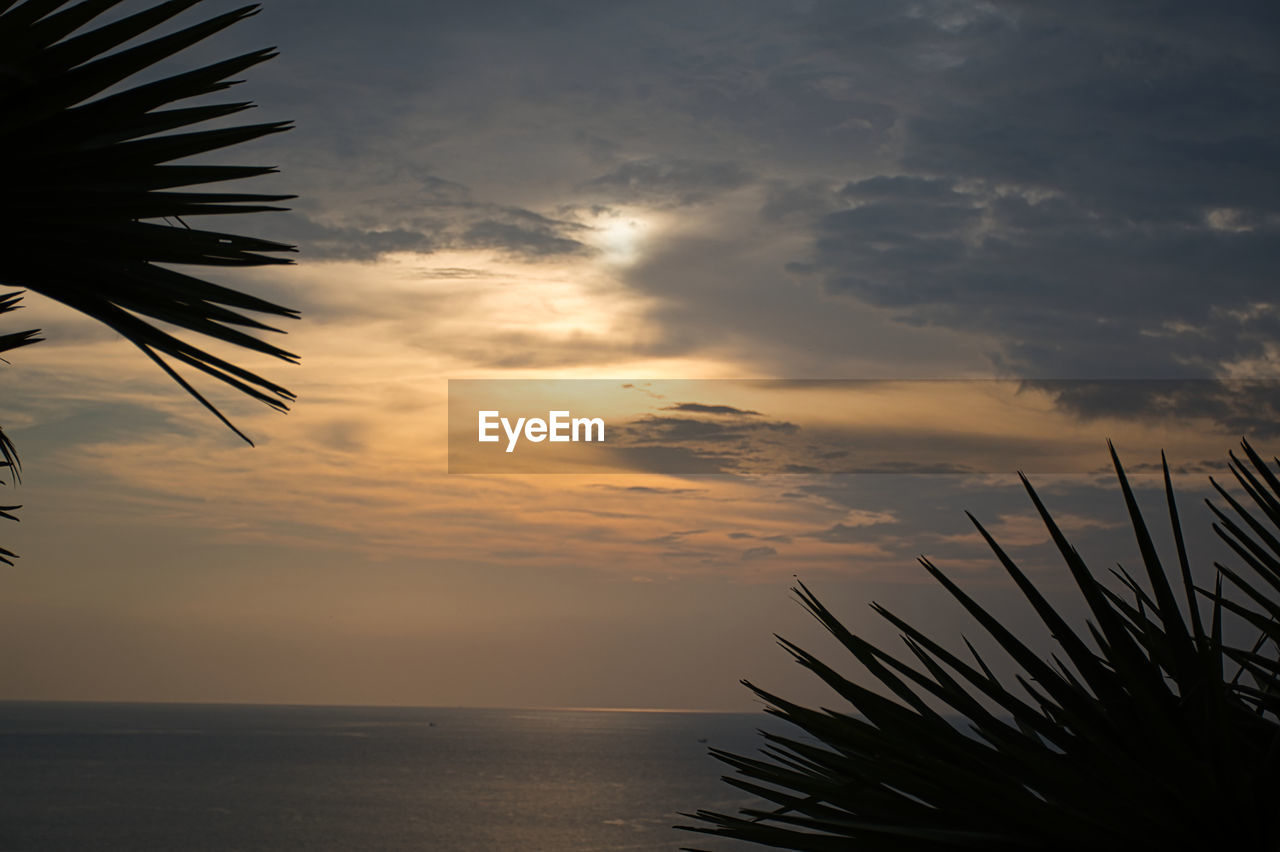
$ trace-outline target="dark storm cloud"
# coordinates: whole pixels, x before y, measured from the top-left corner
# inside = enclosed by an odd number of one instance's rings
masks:
[[[1280,230],[1273,224],[1240,231],[1215,226],[1207,209],[1202,223],[1138,221],[1083,206],[1080,199],[1003,197],[995,189],[971,190],[968,203],[908,197],[875,201],[822,217],[815,229],[813,266],[793,266],[797,272],[819,271],[828,292],[849,295],[931,324],[987,331],[1003,344],[1002,367],[1032,377],[1125,375],[1130,378],[1212,376],[1224,362],[1261,356],[1276,327],[1267,272],[1280,260]]]
[[[1258,4],[1231,4],[1231,8],[1154,1],[1140,4],[1073,4],[1070,10],[1020,3],[924,5],[936,12],[931,25],[924,21],[879,22],[903,50],[932,48],[942,66],[928,74],[904,124],[898,174],[854,182],[839,193],[847,209],[819,214],[813,229],[813,256],[793,270],[816,272],[828,291],[897,310],[905,321],[987,332],[1000,344],[998,367],[1024,376],[1213,376],[1225,362],[1258,357],[1277,329],[1269,272],[1280,259],[1280,173],[1272,167],[1280,153],[1280,64],[1274,51],[1260,48],[1280,34],[1276,11]],[[867,30],[859,3],[847,5],[828,37],[853,50]]]
[[[1170,381],[1135,380],[1116,382],[1027,382],[1031,386],[1049,391],[1060,408],[1081,417],[1136,416],[1153,423],[1168,422],[1186,422],[1202,419],[1233,432],[1267,439],[1280,433],[1280,383],[1275,380],[1216,380]]]

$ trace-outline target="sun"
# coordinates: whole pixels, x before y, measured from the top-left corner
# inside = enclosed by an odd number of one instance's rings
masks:
[[[589,242],[601,252],[601,258],[612,265],[630,265],[639,259],[643,247],[652,231],[652,223],[644,217],[615,210],[608,218],[592,227],[594,232]]]

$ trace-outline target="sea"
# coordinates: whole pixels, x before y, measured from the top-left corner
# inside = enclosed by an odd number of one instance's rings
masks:
[[[536,852],[621,852],[625,850],[745,850],[759,847],[677,830],[698,808],[733,814],[742,806],[761,803],[721,780],[731,769],[708,755],[711,746],[755,756],[763,742],[757,729],[784,730],[767,715],[650,711],[0,702],[0,852],[89,852],[96,849],[141,852],[287,852],[532,850]]]

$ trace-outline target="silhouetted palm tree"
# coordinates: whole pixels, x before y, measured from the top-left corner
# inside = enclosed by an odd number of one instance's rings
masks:
[[[129,47],[124,46],[201,1],[170,0],[84,32],[87,23],[120,5],[122,0],[86,0],[76,3],[41,0],[0,0],[0,164],[4,174],[0,208],[0,284],[41,293],[100,321],[134,344],[220,419],[227,419],[175,371],[165,358],[198,369],[280,410],[294,397],[288,390],[165,332],[156,321],[293,362],[296,356],[245,331],[276,330],[244,314],[248,311],[295,318],[294,310],[159,265],[168,264],[237,267],[293,262],[270,253],[293,251],[292,246],[241,235],[189,227],[184,217],[236,214],[284,209],[268,205],[293,196],[206,192],[206,185],[271,173],[270,167],[175,163],[182,160],[288,129],[287,121],[192,131],[188,128],[241,112],[253,105],[245,101],[170,108],[175,103],[229,88],[233,76],[276,55],[268,48],[108,94],[140,73],[258,11],[257,5],[247,6]]]
[[[285,209],[270,205],[294,196],[204,191],[209,185],[272,173],[271,167],[214,165],[179,161],[288,129],[287,121],[210,129],[206,124],[252,107],[246,101],[173,107],[176,103],[227,89],[233,76],[276,55],[267,48],[150,82],[129,85],[137,75],[257,12],[256,3],[127,47],[201,0],[168,0],[92,28],[88,25],[120,7],[122,0],[0,0],[0,281],[0,285],[35,291],[95,318],[131,342],[238,435],[247,439],[165,359],[200,370],[281,411],[294,397],[287,389],[168,333],[157,322],[293,362],[297,356],[257,337],[253,332],[278,331],[244,312],[296,318],[293,310],[170,268],[168,264],[237,267],[293,262],[277,255],[294,247],[266,240],[189,226],[187,218]],[[35,330],[0,337],[0,351],[36,341]],[[0,458],[14,476],[18,470],[12,444],[0,434]],[[21,291],[0,295],[0,313],[11,311]]]
[[[747,684],[771,705],[768,712],[797,726],[802,736],[764,735],[768,743],[759,758],[712,751],[738,773],[725,781],[777,805],[772,809],[745,809],[737,816],[699,810],[695,830],[778,848],[805,850],[1003,850],[1274,849],[1280,844],[1280,662],[1261,645],[1280,640],[1280,480],[1245,441],[1246,466],[1232,454],[1230,469],[1254,506],[1248,509],[1214,482],[1230,513],[1215,508],[1215,530],[1245,563],[1247,572],[1218,565],[1215,589],[1198,588],[1193,581],[1167,465],[1164,485],[1178,562],[1172,572],[1162,563],[1115,452],[1111,454],[1145,569],[1145,585],[1122,570],[1116,573],[1132,600],[1096,580],[1064,536],[1025,477],[1023,483],[1086,603],[1089,619],[1083,635],[1067,623],[978,522],[973,523],[1056,641],[1060,653],[1046,661],[925,558],[921,562],[1021,669],[1016,686],[1003,683],[966,640],[971,660],[955,654],[923,631],[876,604],[872,607],[900,631],[913,662],[897,658],[851,632],[802,584],[797,591],[805,605],[867,670],[880,690],[854,682],[787,640],[780,643],[851,706],[853,713],[809,709]],[[1250,649],[1223,643],[1223,613],[1230,611],[1258,629],[1263,637]],[[1221,594],[1224,579],[1240,592],[1231,599]]]

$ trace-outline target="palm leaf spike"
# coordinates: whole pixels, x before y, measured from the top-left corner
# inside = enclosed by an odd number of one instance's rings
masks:
[[[1274,848],[1277,826],[1274,804],[1280,788],[1280,659],[1223,644],[1223,611],[1230,612],[1280,640],[1279,537],[1262,534],[1257,516],[1223,492],[1239,523],[1218,512],[1215,527],[1243,559],[1249,574],[1220,565],[1213,592],[1195,587],[1166,459],[1162,456],[1165,495],[1177,558],[1177,567],[1162,563],[1114,448],[1109,449],[1146,573],[1145,586],[1121,567],[1113,574],[1133,598],[1114,593],[1090,573],[1024,477],[1024,484],[1088,607],[1088,631],[1083,637],[1047,603],[1030,580],[975,519],[978,530],[1065,655],[1050,665],[925,558],[920,561],[1018,666],[1022,696],[1009,691],[966,638],[976,668],[881,606],[872,607],[899,631],[917,663],[909,666],[849,631],[801,582],[795,590],[804,605],[880,685],[879,691],[853,683],[802,649],[784,640],[783,647],[836,691],[857,714],[805,708],[751,685],[773,715],[799,728],[804,738],[768,734],[762,759],[712,752],[736,772],[724,780],[774,806],[743,809],[738,816],[698,810],[687,829],[778,848],[895,850],[995,849]],[[1280,482],[1245,443],[1253,471],[1237,463],[1233,471],[1265,518],[1280,527]],[[1225,681],[1225,659],[1233,659],[1253,675],[1253,684]],[[1223,579],[1245,592],[1244,601],[1223,597]],[[968,725],[938,725],[940,707]],[[1201,596],[1213,602],[1207,626],[1199,609]]]
[[[233,76],[276,55],[273,49],[260,50],[108,94],[135,75],[259,12],[255,3],[131,46],[126,45],[198,4],[201,0],[170,0],[83,32],[91,20],[121,5],[124,0],[29,0],[0,4],[0,167],[8,172],[0,214],[0,283],[40,293],[102,322],[135,345],[193,397],[244,440],[253,443],[179,373],[169,361],[199,370],[281,412],[296,397],[287,389],[163,330],[157,322],[296,364],[297,355],[257,337],[255,332],[280,330],[251,317],[248,312],[296,319],[294,310],[157,264],[239,267],[293,263],[279,254],[295,251],[292,245],[188,225],[190,217],[284,210],[275,203],[295,196],[195,191],[202,185],[275,173],[275,167],[212,165],[177,162],[287,130],[288,121],[201,130],[200,125],[253,107],[248,101],[175,108],[174,104],[234,86]]]
[[[21,463],[12,440],[0,429],[0,467],[6,470],[15,486],[21,481]],[[0,335],[0,352],[4,352],[40,341],[39,329]],[[20,309],[21,291],[0,293],[0,315]],[[22,506],[16,505],[0,506],[0,518],[17,521],[18,519],[14,512]],[[17,556],[11,551],[0,547],[0,563],[12,566]]]
[[[0,430],[0,468],[6,468],[15,485],[21,480],[21,463],[11,439]],[[0,352],[5,352],[41,341],[39,328],[25,331],[0,335]],[[20,309],[21,291],[0,293],[0,315]],[[4,512],[20,507],[0,507],[0,517],[12,517]]]
[[[1173,532],[1183,586],[1190,618],[1194,632],[1194,637],[1197,647],[1203,646],[1206,639],[1206,635],[1193,580],[1172,484],[1166,455],[1162,449],[1161,456],[1166,502],[1168,507],[1171,527]]]
[[[1280,592],[1280,539],[1218,483],[1211,478],[1211,484],[1245,526],[1240,526],[1209,502],[1209,507],[1220,521],[1212,527],[1220,537],[1278,592]],[[1230,454],[1229,469],[1256,509],[1275,528],[1280,527],[1280,480],[1245,438],[1240,444],[1250,465],[1245,465],[1234,453]],[[1248,651],[1239,651],[1232,655],[1239,666],[1231,683],[1237,686],[1246,670],[1263,689],[1275,690],[1280,673],[1274,670],[1268,672],[1256,664],[1263,647],[1270,641],[1280,650],[1280,607],[1270,613],[1269,622],[1259,624],[1259,637]],[[1259,595],[1268,596],[1242,581],[1238,574],[1229,570],[1219,573],[1256,600]],[[1220,604],[1220,588],[1213,597],[1216,608]],[[1280,468],[1280,459],[1273,459],[1275,465]]]

